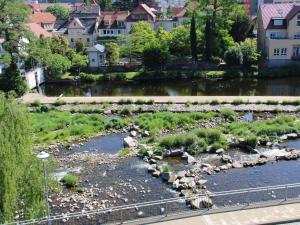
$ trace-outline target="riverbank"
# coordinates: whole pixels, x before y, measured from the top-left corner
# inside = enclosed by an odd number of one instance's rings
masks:
[[[300,96],[99,96],[87,97],[81,96],[67,97],[61,96],[53,97],[49,97],[41,95],[34,93],[28,93],[21,97],[20,100],[25,103],[30,103],[36,100],[43,104],[53,104],[59,100],[63,101],[68,104],[85,103],[103,103],[107,102],[112,103],[117,103],[123,101],[129,100],[133,103],[139,100],[146,101],[152,101],[155,103],[183,103],[190,102],[191,104],[194,102],[202,103],[215,101],[216,104],[225,103],[239,102],[241,103],[245,102],[250,103],[265,103],[269,101],[277,102],[300,101]]]

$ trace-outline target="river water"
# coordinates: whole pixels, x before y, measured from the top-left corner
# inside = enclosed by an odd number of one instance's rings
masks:
[[[286,78],[267,78],[263,79],[243,78],[232,78],[212,80],[210,79],[193,79],[177,80],[146,82],[111,82],[91,83],[77,82],[55,83],[47,83],[41,86],[40,90],[43,95],[50,96],[58,96],[62,94],[65,96],[201,96],[205,95],[210,96],[247,96],[251,95],[264,96],[300,96],[300,79],[295,77],[288,77]]]

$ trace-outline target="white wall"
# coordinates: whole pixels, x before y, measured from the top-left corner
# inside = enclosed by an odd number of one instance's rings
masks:
[[[25,75],[24,75],[30,89],[32,89],[36,87],[36,79],[39,85],[45,82],[44,72],[44,68],[40,67],[39,67],[37,68],[36,68],[26,72]]]

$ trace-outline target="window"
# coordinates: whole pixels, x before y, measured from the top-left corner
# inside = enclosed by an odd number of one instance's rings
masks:
[[[177,23],[175,21],[173,24],[173,28],[176,28],[177,27]]]
[[[287,38],[287,34],[284,32],[271,32],[270,34],[270,38],[273,39],[283,39]]]
[[[90,42],[90,38],[87,38],[87,42]]]
[[[106,34],[106,30],[103,30],[103,34]]]
[[[125,25],[124,21],[117,21],[118,27],[124,27]]]
[[[95,59],[93,57],[92,62],[95,62]]]
[[[300,39],[300,33],[295,33],[294,35],[294,39]]]
[[[73,44],[74,40],[74,39],[72,38],[70,39]]]
[[[281,48],[281,54],[282,56],[286,56],[287,54],[287,48]]]
[[[300,14],[298,14],[297,17],[296,25],[299,27],[300,27]]]
[[[273,21],[273,25],[276,26],[283,26],[283,19],[274,19]]]
[[[121,30],[118,30],[118,34],[121,34]]]
[[[110,33],[113,34],[113,30],[110,30]]]
[[[110,22],[109,20],[105,20],[104,22],[105,26],[107,26],[111,23]]]
[[[275,56],[279,56],[280,50],[279,48],[275,48],[273,52],[274,57]]]

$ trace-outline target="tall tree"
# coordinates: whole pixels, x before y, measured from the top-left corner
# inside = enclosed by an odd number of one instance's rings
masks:
[[[108,61],[109,65],[113,65],[118,63],[119,62],[120,54],[120,47],[117,43],[113,42],[112,42],[105,44],[106,52],[106,60]]]
[[[251,19],[250,17],[246,15],[245,10],[243,10],[236,12],[232,13],[231,20],[232,18],[233,24],[232,22],[230,33],[233,38],[235,42],[241,42],[245,40],[249,34],[249,33],[251,29]]]
[[[41,168],[41,164],[32,153],[31,133],[28,114],[22,106],[18,105],[13,99],[13,97],[5,98],[4,94],[0,93],[0,161],[0,223],[12,222],[16,211],[23,211],[25,219],[43,215],[45,212],[43,184],[43,178]]]
[[[3,45],[6,52],[4,60],[2,57],[1,61],[6,61],[13,68],[8,68],[4,75],[0,79],[0,83],[1,89],[6,91],[15,90],[19,94],[23,94],[24,90],[24,83],[21,78],[19,70],[16,64],[17,61],[21,52],[21,39],[27,36],[27,31],[24,25],[31,10],[25,4],[22,0],[0,0],[0,34],[4,35],[5,41]]]
[[[193,13],[191,21],[190,31],[190,35],[191,51],[192,61],[195,62],[197,62],[197,39],[196,26],[195,17],[194,13]]]
[[[69,10],[65,7],[61,5],[57,4],[53,5],[51,5],[46,8],[46,11],[52,13],[55,17],[56,15],[57,19],[67,19],[69,15]]]
[[[101,10],[111,10],[112,8],[112,0],[97,0],[98,5],[100,6]]]

